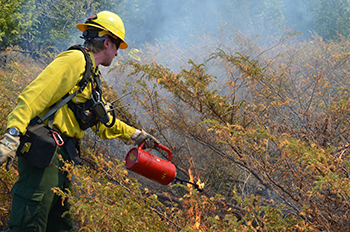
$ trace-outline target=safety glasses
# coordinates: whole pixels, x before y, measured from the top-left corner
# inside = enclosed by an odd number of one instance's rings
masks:
[[[112,42],[116,44],[116,46],[117,50],[118,50],[121,43],[121,42],[118,38],[118,40],[113,37],[109,35],[108,36]]]

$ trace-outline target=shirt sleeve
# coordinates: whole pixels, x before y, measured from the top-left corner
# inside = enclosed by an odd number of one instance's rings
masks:
[[[122,121],[118,119],[116,119],[114,126],[110,127],[111,128],[107,127],[101,123],[99,123],[95,126],[92,127],[92,129],[100,138],[104,139],[108,139],[117,138],[122,139],[128,141],[132,136],[135,132],[136,130],[134,127],[130,126]],[[108,123],[111,123],[112,119],[111,115],[110,117],[110,122]]]
[[[57,102],[74,87],[82,76],[85,70],[85,60],[84,55],[79,51],[71,50],[62,53],[55,58],[53,62],[48,65],[36,79],[27,86],[19,96],[17,100],[17,105],[13,111],[9,114],[6,128],[15,127],[23,133],[25,133],[27,126],[32,118],[44,113],[48,110],[50,106]]]

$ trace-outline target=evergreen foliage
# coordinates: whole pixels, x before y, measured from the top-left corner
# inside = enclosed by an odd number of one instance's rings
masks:
[[[315,31],[325,39],[337,39],[337,34],[341,34],[347,38],[350,36],[350,30],[348,26],[350,14],[350,5],[349,1],[345,0],[333,1],[320,0],[316,0],[312,7],[314,7],[312,11],[315,17],[314,19]]]
[[[30,31],[31,26],[35,23],[35,16],[33,15],[35,0],[28,0],[30,1],[22,0],[17,0],[11,1],[5,0],[1,0],[0,3],[2,7],[0,14],[0,48],[5,48],[9,46],[13,46],[21,44],[21,40],[25,37],[28,31]]]

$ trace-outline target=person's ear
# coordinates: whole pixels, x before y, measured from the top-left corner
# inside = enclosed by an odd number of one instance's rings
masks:
[[[108,38],[104,40],[104,44],[105,48],[107,48],[110,42],[111,42],[109,38]]]

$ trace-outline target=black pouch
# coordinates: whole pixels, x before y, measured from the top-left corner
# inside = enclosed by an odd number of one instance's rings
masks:
[[[93,109],[93,105],[94,103],[92,99],[90,99],[84,103],[76,104],[70,101],[68,103],[68,107],[71,109],[75,116],[78,122],[81,129],[85,130],[95,125],[99,122],[98,118],[95,113]]]
[[[60,135],[59,131],[53,129],[46,125],[42,124],[32,123],[33,119],[27,128],[27,131],[25,135],[21,136],[19,148],[17,150],[17,155],[22,157],[26,159],[28,163],[38,168],[46,168],[51,164],[59,146],[63,146],[64,142],[61,135]]]

